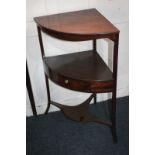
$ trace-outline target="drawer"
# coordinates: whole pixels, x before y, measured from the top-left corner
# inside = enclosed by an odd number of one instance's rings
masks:
[[[95,93],[111,92],[113,89],[113,81],[109,81],[105,82],[101,81],[84,81],[80,80],[72,79],[68,77],[60,76],[62,75],[53,74],[50,78],[53,82],[63,87],[68,89],[82,92]]]
[[[77,80],[76,80],[66,77],[55,75],[51,80],[61,86],[65,88],[67,88],[73,90],[80,91],[84,91],[88,92],[90,88],[90,83],[88,82]]]

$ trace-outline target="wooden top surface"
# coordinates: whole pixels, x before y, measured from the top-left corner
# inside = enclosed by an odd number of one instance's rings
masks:
[[[58,14],[45,16],[37,17],[34,18],[35,22],[42,28],[46,28],[45,29],[68,34],[81,34],[79,35],[88,34],[94,35],[99,34],[107,34],[116,33],[120,31],[102,15],[95,9],[87,9],[89,10],[84,10],[72,12]]]
[[[97,52],[93,51],[83,51],[85,52],[80,52],[68,54],[60,55],[59,56],[45,57],[44,60],[45,65],[49,67],[48,68],[52,74],[63,75],[61,76],[67,77],[71,79],[77,80],[88,81],[98,81],[96,82],[103,81],[108,81],[113,80],[112,73]]]

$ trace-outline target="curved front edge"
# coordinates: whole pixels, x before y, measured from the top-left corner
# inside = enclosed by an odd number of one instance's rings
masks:
[[[99,118],[98,118],[90,113],[89,110],[89,104],[94,96],[94,94],[92,94],[89,98],[79,105],[75,106],[72,106],[64,105],[51,101],[51,104],[54,105],[62,110],[65,115],[65,116],[74,121],[83,122],[94,122],[107,125],[111,125],[111,122],[104,121]]]
[[[60,86],[64,87],[64,88],[76,91],[90,93],[101,93],[112,92],[113,90],[113,80],[105,81],[85,81],[74,79],[68,78],[70,77],[65,77],[61,75],[55,73],[50,70],[47,65],[44,64],[44,67],[46,75],[50,78],[50,80]]]
[[[119,33],[119,32],[114,33],[102,34],[83,34],[69,33],[61,32],[49,29],[46,28],[39,25],[38,25],[43,32],[50,36],[61,40],[70,41],[86,41],[91,40],[104,38],[108,38],[113,41],[115,41],[115,35]]]

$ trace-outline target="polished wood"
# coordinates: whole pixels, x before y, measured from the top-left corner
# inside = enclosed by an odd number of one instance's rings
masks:
[[[51,99],[50,95],[50,91],[49,84],[48,77],[45,73],[45,78],[47,91],[48,105],[46,110],[45,113],[46,115],[48,112],[50,107],[50,103],[49,102]]]
[[[96,105],[97,101],[97,95],[98,94],[94,93],[94,102]]]
[[[37,26],[38,36],[40,45],[41,53],[42,57],[46,56],[45,55],[43,43],[42,39],[42,35],[40,27]]]
[[[89,40],[107,37],[111,39],[112,35],[119,32],[119,30],[101,14],[95,9],[87,9],[89,10],[73,11],[75,12],[62,13],[54,15],[43,16],[39,17],[35,17],[34,19],[38,26],[46,33],[57,38],[67,40],[72,40],[76,41]]]
[[[96,39],[94,39],[93,42],[93,51],[94,51],[98,50],[96,48]]]
[[[45,57],[43,58],[45,71],[48,76],[52,81],[61,86],[69,89],[79,91],[93,93],[91,92],[98,93],[102,93],[108,91],[113,91],[113,75],[109,68],[107,66],[97,52],[90,51],[86,51],[84,52],[80,52],[62,55],[49,57]]]
[[[105,121],[99,118],[92,114],[91,113],[89,110],[89,104],[92,99],[93,97],[94,99],[94,95],[92,94],[89,98],[82,103],[78,105],[74,106],[63,105],[56,102],[51,101],[50,103],[53,105],[54,105],[62,110],[67,117],[75,121],[82,122],[94,122],[107,125],[111,126],[112,124],[111,122],[107,121]]]
[[[114,84],[114,88],[112,94],[112,131],[114,142],[117,142],[116,126],[116,101],[117,85],[117,73],[118,57],[118,49],[119,39],[119,35],[118,33],[116,37],[117,39],[114,43],[114,48],[113,63],[113,74]]]
[[[119,31],[116,27],[95,9],[88,9],[79,11],[64,13],[54,15],[50,15],[39,17],[34,18],[37,25],[39,42],[44,66],[46,83],[47,92],[48,100],[48,105],[45,113],[47,113],[51,104],[57,106],[63,111],[65,115],[74,120],[79,121],[87,120],[111,125],[112,133],[114,142],[117,142],[116,127],[116,104],[117,82],[117,69],[118,53]],[[63,40],[73,41],[77,41],[92,40],[92,50],[49,57],[45,57],[41,31],[53,37]],[[50,97],[49,84],[48,79],[65,88],[77,91],[93,93],[86,101],[79,105],[75,106],[67,106],[51,101]],[[93,97],[95,104],[97,99],[96,96],[97,93],[106,93],[111,91],[112,95],[112,108],[111,113],[112,117],[111,122],[106,122],[99,120],[98,121],[88,113],[89,103]],[[97,52],[97,39],[101,38],[107,38],[113,41],[114,43],[113,66],[113,70],[111,71]]]
[[[30,102],[31,107],[32,109],[33,115],[37,116],[35,115],[37,115],[36,105],[35,107],[35,102],[32,89],[31,82],[30,78],[29,73],[27,62],[26,63],[26,82],[27,90]]]
[[[96,44],[96,39],[94,39],[93,42],[93,51],[96,52],[97,51],[96,47],[97,49]],[[97,101],[97,95],[98,94],[94,93],[94,102],[96,105]]]
[[[45,78],[47,93],[48,104],[45,112],[46,115],[48,113],[50,106],[50,99],[51,101],[50,94],[49,83],[48,78],[46,74],[44,74]],[[38,35],[40,46],[42,57],[42,59],[45,55],[43,44],[41,30],[38,26],[37,28],[38,32]]]

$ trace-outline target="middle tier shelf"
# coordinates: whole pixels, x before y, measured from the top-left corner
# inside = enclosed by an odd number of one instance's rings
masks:
[[[65,88],[77,91],[84,92],[95,93],[112,92],[113,90],[113,74],[111,71],[97,52],[92,50],[87,51],[79,52],[67,54],[55,56],[45,57],[43,58],[45,71],[47,76],[54,82],[59,85]]]

